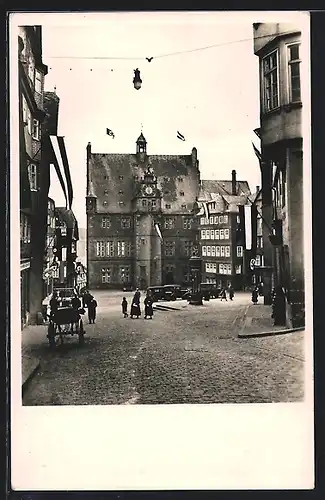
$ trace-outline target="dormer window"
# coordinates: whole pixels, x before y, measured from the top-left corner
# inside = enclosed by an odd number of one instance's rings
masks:
[[[104,201],[103,202],[103,206],[107,206],[107,204],[108,204],[106,200]]]
[[[169,181],[169,177],[164,177],[164,182],[168,182]]]
[[[104,195],[108,195],[108,191],[106,188],[104,191]]]
[[[119,195],[123,195],[124,191],[123,193],[123,190],[119,190]]]
[[[123,181],[124,177],[123,175],[120,175],[119,178],[120,181]]]
[[[184,196],[184,191],[181,191],[180,194],[180,196]]]
[[[186,204],[182,204],[181,207],[182,209],[186,209]]]
[[[119,201],[119,205],[120,207],[124,205],[124,202],[123,201]]]

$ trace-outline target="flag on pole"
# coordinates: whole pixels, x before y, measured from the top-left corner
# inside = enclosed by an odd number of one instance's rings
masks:
[[[112,130],[107,128],[106,131],[107,135],[111,136],[114,140],[115,136]]]
[[[252,143],[255,154],[257,157],[260,163],[262,160],[262,156],[260,152],[254,144],[252,141]]]
[[[184,135],[182,135],[178,130],[177,132],[177,138],[183,141],[185,141],[185,139]]]
[[[154,225],[157,233],[159,237],[161,240],[162,241],[163,239],[161,231],[158,223],[155,223]]]

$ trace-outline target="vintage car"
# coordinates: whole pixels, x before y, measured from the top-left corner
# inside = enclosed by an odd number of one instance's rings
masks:
[[[185,293],[183,288],[179,285],[174,284],[172,285],[165,285],[163,286],[164,300],[175,300],[178,298],[182,298],[183,294]]]
[[[133,284],[129,282],[125,282],[123,285],[123,291],[133,291],[134,289],[133,285],[131,285]]]
[[[152,286],[147,289],[150,293],[154,302],[156,302],[159,300],[164,300],[164,287],[162,286]]]
[[[221,291],[215,284],[209,283],[200,283],[200,290],[202,293],[204,299],[211,298],[218,298],[219,295]]]

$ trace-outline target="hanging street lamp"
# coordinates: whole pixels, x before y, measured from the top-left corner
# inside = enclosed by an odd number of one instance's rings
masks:
[[[133,84],[135,89],[138,90],[141,88],[142,81],[140,75],[140,71],[138,68],[134,70],[134,75]]]

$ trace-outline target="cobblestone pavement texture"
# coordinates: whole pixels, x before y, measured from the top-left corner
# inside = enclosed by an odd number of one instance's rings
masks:
[[[120,302],[123,295],[104,292],[93,292],[99,304],[96,324],[88,325],[85,316],[86,341],[84,346],[79,346],[77,337],[67,337],[62,345],[51,351],[47,343],[45,326],[43,341],[32,344],[31,348],[41,360],[41,367],[29,384],[23,399],[23,405],[171,404],[184,403],[256,403],[302,401],[304,394],[304,332],[295,332],[273,337],[239,339],[237,335],[242,326],[242,320],[250,299],[248,294],[237,294],[233,302],[210,301],[201,306],[190,306],[184,301],[177,301],[178,311],[156,311],[152,320],[144,320],[143,315],[138,319],[122,318]],[[133,294],[126,293],[129,302]]]

